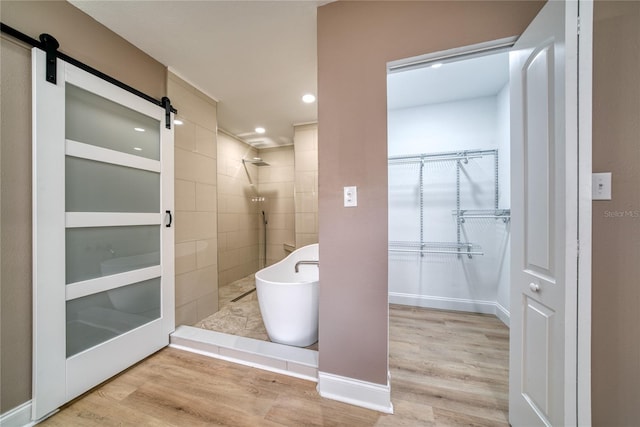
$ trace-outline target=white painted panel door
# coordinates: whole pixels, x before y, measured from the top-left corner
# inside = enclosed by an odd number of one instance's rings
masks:
[[[173,209],[173,131],[165,126],[163,109],[63,61],[57,59],[57,84],[45,81],[45,53],[35,48],[33,54],[33,258],[34,323],[32,419],[38,420],[60,406],[168,344],[168,335],[174,328],[174,235],[171,216]]]
[[[578,200],[578,17],[580,4],[576,1],[549,1],[519,39],[510,55],[512,134],[512,267],[509,417],[512,426],[568,426],[577,424],[577,370]]]

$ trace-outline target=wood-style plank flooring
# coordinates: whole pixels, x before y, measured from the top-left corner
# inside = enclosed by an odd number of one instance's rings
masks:
[[[494,316],[441,311],[393,305],[390,309],[390,365],[394,415],[388,415],[318,397],[314,383],[169,348],[164,349],[66,406],[57,414],[43,422],[43,426],[379,426],[507,426],[508,390],[508,329]]]

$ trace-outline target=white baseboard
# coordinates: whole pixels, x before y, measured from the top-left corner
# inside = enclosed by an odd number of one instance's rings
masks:
[[[384,385],[377,384],[340,376],[323,372],[319,372],[317,390],[322,397],[370,409],[389,414],[393,414],[393,406],[390,399],[390,385],[389,381]]]
[[[438,309],[470,312],[496,315],[505,325],[509,326],[509,311],[495,301],[488,301],[443,297],[409,294],[393,292],[389,292],[389,303],[421,307]]]
[[[508,309],[507,309],[497,302],[495,304],[496,310],[495,314],[508,328],[510,325],[510,313]]]
[[[35,423],[31,420],[32,402],[28,401],[15,408],[0,415],[0,426],[5,427],[26,427],[35,425]]]

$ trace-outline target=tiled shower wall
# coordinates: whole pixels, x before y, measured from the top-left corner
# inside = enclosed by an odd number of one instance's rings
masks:
[[[294,186],[295,171],[294,166],[294,147],[290,145],[283,147],[260,149],[257,155],[270,165],[258,168],[259,186],[259,192],[264,201],[258,203],[258,226],[260,231],[259,252],[260,266],[264,266],[264,229],[261,212],[264,209],[267,219],[267,261],[266,265],[270,265],[286,257],[287,253],[284,248],[284,244],[295,246],[295,223]]]
[[[256,149],[233,137],[218,131],[218,142],[217,174],[218,182],[218,249],[219,253],[218,276],[218,283],[222,286],[253,273],[258,270],[258,206],[260,202],[252,201],[257,197],[258,169],[255,165],[246,164],[246,169],[241,162],[243,158],[250,159],[259,155]],[[255,186],[250,185],[250,179]],[[247,177],[247,170],[251,178]]]
[[[318,147],[317,143],[318,137],[318,129],[317,124],[295,126],[294,131],[295,163],[295,243],[297,248],[310,244],[318,242]]]
[[[167,91],[172,103],[178,110],[178,116],[185,124],[175,126],[175,273],[176,325],[185,324],[192,324],[218,310],[217,244],[216,155],[216,131],[217,127],[216,102],[197,90],[175,75],[168,72]]]

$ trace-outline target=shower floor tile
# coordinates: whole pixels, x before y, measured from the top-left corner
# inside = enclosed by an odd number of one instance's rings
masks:
[[[255,288],[255,278],[254,273],[250,275],[245,277],[226,285],[220,286],[218,291],[219,295],[219,307],[222,308],[228,304],[234,299]]]
[[[256,292],[252,292],[234,302],[232,300],[254,289],[255,289],[255,278],[253,274],[229,284],[220,287],[219,292],[220,307],[219,311],[196,323],[194,327],[265,341],[270,341],[262,319]],[[306,348],[316,350],[318,349],[318,342]]]

